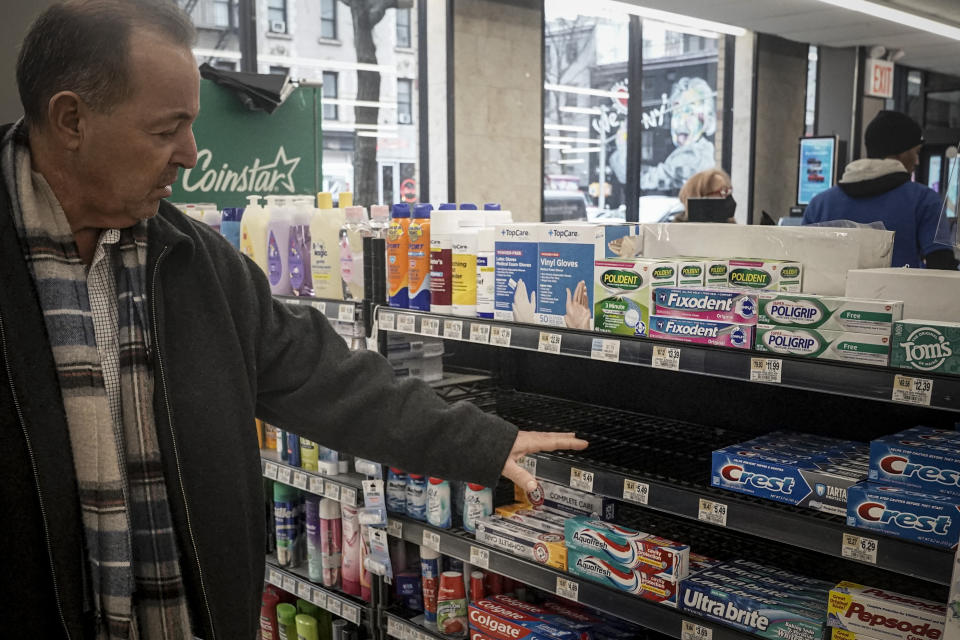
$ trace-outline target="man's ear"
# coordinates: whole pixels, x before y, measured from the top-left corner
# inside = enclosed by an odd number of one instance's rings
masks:
[[[47,122],[46,129],[60,144],[65,150],[75,151],[83,140],[83,120],[88,107],[78,95],[71,91],[62,91],[52,96],[48,103]]]

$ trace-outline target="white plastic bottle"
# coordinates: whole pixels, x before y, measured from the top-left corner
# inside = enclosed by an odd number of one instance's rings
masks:
[[[240,247],[241,252],[251,258],[266,274],[268,270],[267,265],[266,250],[267,226],[269,219],[269,214],[265,208],[260,205],[260,196],[252,195],[247,197],[248,203],[241,218]]]
[[[493,227],[484,227],[479,230],[477,237],[476,314],[477,318],[494,319],[494,311],[495,291],[494,287],[495,279],[495,232]]]
[[[339,233],[344,222],[343,209],[333,209],[332,198],[330,192],[320,192],[317,196],[317,207],[313,211],[310,224],[311,248],[310,265],[314,296],[322,298],[339,300],[343,298],[343,290],[340,272],[340,258]]]
[[[370,220],[369,224],[371,229],[372,237],[381,239],[385,239],[390,222],[389,215],[389,207],[386,205],[374,205],[370,207]]]
[[[477,273],[478,231],[477,227],[464,227],[452,234],[452,312],[454,316],[476,317],[477,301]]]
[[[292,218],[290,209],[287,205],[286,198],[278,196],[268,196],[268,202],[269,220],[267,224],[266,250],[267,258],[267,272],[272,294],[277,295],[290,295],[292,291],[289,275],[289,237]]]
[[[367,221],[367,215],[364,207],[354,206],[345,208],[345,222],[341,228],[339,240],[340,252],[341,277],[343,286],[343,299],[348,300],[362,300],[364,292],[363,271],[363,238],[371,236],[371,230]]]
[[[214,204],[205,204],[201,206],[202,214],[201,221],[209,226],[218,232],[220,232],[221,222],[221,213]]]

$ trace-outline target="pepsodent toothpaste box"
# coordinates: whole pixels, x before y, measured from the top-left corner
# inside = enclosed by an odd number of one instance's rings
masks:
[[[488,599],[483,599],[469,604],[468,619],[470,627],[497,640],[579,640],[579,633],[552,625],[534,616]]]
[[[770,352],[819,359],[824,359],[883,366],[888,365],[890,354],[890,337],[883,335],[876,335],[814,329],[778,327],[760,324],[757,328],[755,347],[758,351]]]
[[[679,587],[683,582],[673,582],[660,575],[649,575],[596,556],[582,550],[570,549],[568,553],[568,570],[571,574],[586,578],[643,598],[652,601],[675,606]]]
[[[901,487],[868,483],[860,483],[848,489],[847,525],[863,528],[924,544],[955,550],[960,539],[960,499],[938,494],[931,494],[912,491]]]
[[[651,315],[650,322],[649,337],[701,344],[748,349],[752,347],[755,327],[743,324],[684,318],[676,318]]]
[[[939,640],[943,636],[946,617],[946,605],[850,582],[841,582],[830,592],[828,602],[828,621],[830,626],[881,640]]]
[[[730,290],[717,290],[701,288],[677,287],[658,287],[653,293],[653,314],[659,317],[685,318],[750,325],[757,325],[758,313],[757,296],[749,292]]]
[[[632,260],[598,260],[594,262],[593,328],[600,332],[631,336],[645,336],[648,331],[652,305],[651,292],[660,286],[677,286],[677,267],[675,263],[656,259],[637,258]]]
[[[935,322],[909,319],[896,322],[893,331],[893,343],[890,366],[923,371],[956,374],[960,373],[960,322]]]
[[[876,483],[900,486],[924,493],[940,493],[960,498],[960,448],[948,446],[933,446],[927,441],[911,438],[909,433],[888,436],[872,441],[870,445],[870,463],[869,480]]]
[[[594,272],[594,262],[606,257],[606,231],[603,226],[576,224],[551,224],[542,229],[538,253],[538,281],[536,302],[537,322],[544,325],[589,330],[593,328]]]
[[[801,263],[792,261],[743,258],[735,258],[728,261],[727,283],[729,287],[757,290],[768,290],[801,293],[802,288],[802,278],[803,268]]]
[[[902,319],[903,303],[896,301],[869,300],[853,298],[811,295],[762,292],[759,296],[759,324],[775,326],[818,329],[887,336],[891,334],[894,321]]]
[[[562,535],[544,533],[515,522],[506,520],[495,514],[481,519],[477,522],[475,535],[477,540],[521,557],[562,570],[567,568],[567,552]]]
[[[685,577],[689,572],[689,546],[646,533],[614,524],[585,517],[567,519],[564,535],[568,549],[577,549],[598,557],[646,574],[659,574],[670,581],[676,581]]]
[[[538,280],[538,252],[541,230],[545,225],[538,223],[516,223],[496,226],[495,231],[494,318],[499,320],[535,323]]]
[[[610,521],[615,520],[616,512],[616,504],[614,500],[543,480],[539,480],[542,499],[535,507],[544,507],[550,510],[566,513],[572,516],[583,515]],[[530,497],[520,487],[515,487],[515,499],[519,502],[530,503]]]

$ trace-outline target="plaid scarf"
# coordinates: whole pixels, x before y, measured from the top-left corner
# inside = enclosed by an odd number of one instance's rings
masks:
[[[58,376],[71,442],[94,597],[100,621],[99,640],[178,640],[191,637],[188,613],[154,421],[152,371],[148,361],[148,327],[145,286],[147,231],[145,221],[124,230],[104,230],[97,251],[107,251],[114,281],[107,283],[106,309],[90,309],[95,297],[88,290],[88,276],[62,208],[42,175],[33,172],[23,122],[14,126],[0,145],[4,178],[10,194],[15,223],[38,292]],[[115,319],[116,325],[103,332],[103,317]]]

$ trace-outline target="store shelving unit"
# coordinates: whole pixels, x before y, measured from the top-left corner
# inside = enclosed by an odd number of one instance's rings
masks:
[[[263,476],[270,479],[316,495],[326,497],[355,507],[362,502],[362,484],[363,476],[355,473],[349,473],[334,475],[327,475],[305,470],[282,462],[276,452],[261,450],[261,469]]]
[[[398,640],[449,640],[449,638],[428,627],[414,619],[408,619],[401,615],[395,611],[385,610],[383,614],[386,636]]]
[[[377,609],[374,605],[332,589],[326,588],[310,581],[302,569],[288,569],[277,566],[276,555],[271,554],[267,556],[266,577],[267,582],[310,602],[321,608],[358,625],[363,624],[373,629],[378,625]]]
[[[355,323],[363,322],[363,301],[348,301],[298,296],[278,296],[273,297],[286,304],[293,306],[308,306],[318,310],[325,315],[332,321]]]

